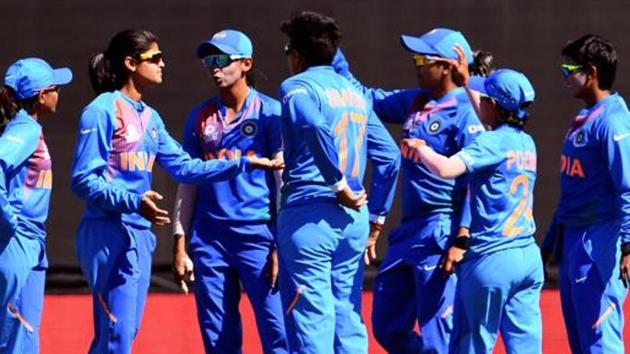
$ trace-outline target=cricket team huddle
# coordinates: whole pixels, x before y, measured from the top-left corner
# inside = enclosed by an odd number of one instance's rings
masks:
[[[252,305],[264,353],[368,353],[368,333],[361,316],[363,268],[376,260],[376,244],[393,201],[400,168],[401,221],[388,238],[388,249],[378,269],[373,288],[372,334],[388,353],[492,353],[499,333],[508,353],[541,353],[543,332],[539,302],[547,264],[552,257],[558,263],[562,313],[572,353],[623,353],[623,305],[630,280],[630,115],[624,99],[612,89],[618,60],[614,46],[602,37],[588,34],[568,42],[560,51],[565,89],[584,106],[570,122],[562,147],[560,200],[541,247],[536,244],[532,209],[537,161],[535,141],[524,131],[536,93],[526,75],[511,68],[494,68],[491,53],[473,50],[461,32],[440,27],[418,36],[401,34],[400,43],[413,59],[418,88],[388,90],[370,87],[354,76],[340,46],[342,33],[334,18],[303,10],[281,24],[290,76],[281,83],[277,100],[254,89],[252,41],[243,32],[231,29],[221,30],[197,46],[196,54],[219,93],[190,109],[181,143],[170,136],[159,113],[141,99],[145,90],[162,83],[164,60],[155,34],[138,28],[117,33],[104,51],[90,58],[89,75],[96,96],[80,114],[71,175],[71,189],[86,205],[76,236],[77,259],[92,292],[94,335],[88,353],[129,353],[139,330],[150,281],[151,258],[157,242],[150,226],[173,224],[173,267],[177,283],[186,293],[191,285],[206,353],[241,353],[243,338],[239,304],[242,286]],[[38,353],[46,268],[45,228],[52,185],[51,160],[39,119],[55,112],[60,87],[73,81],[71,69],[51,67],[44,59],[29,57],[14,62],[6,71],[0,101],[0,353]],[[163,197],[151,188],[152,171],[156,163],[179,182],[173,215],[158,205]],[[398,144],[383,123],[403,125]],[[363,183],[368,161],[371,165],[369,196]]]

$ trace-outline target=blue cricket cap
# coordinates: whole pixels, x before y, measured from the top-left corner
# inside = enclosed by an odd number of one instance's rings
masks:
[[[533,102],[535,98],[535,91],[532,85],[525,75],[517,71],[510,69],[500,69],[495,71],[487,78],[476,76],[471,77],[469,81],[469,87],[495,100],[503,108],[515,114],[517,118],[522,119],[526,118],[528,114],[525,105],[527,103]]]
[[[465,53],[468,64],[473,63],[473,57],[471,47],[461,32],[445,28],[436,28],[418,37],[407,35],[401,35],[401,43],[406,49],[414,53],[428,55],[457,60],[457,54],[453,47],[457,44],[462,47]]]
[[[225,54],[239,56],[243,58],[251,58],[253,54],[253,46],[251,40],[243,33],[236,30],[227,29],[216,33],[210,38],[201,43],[197,48],[197,55],[199,58],[203,58],[207,56],[208,51],[214,47]]]
[[[72,71],[67,67],[54,69],[43,59],[33,57],[29,57],[17,61],[10,65],[5,74],[4,85],[14,90],[15,94],[15,99],[20,100],[26,99],[35,96],[43,89],[53,86],[59,86],[69,83],[73,77]]]

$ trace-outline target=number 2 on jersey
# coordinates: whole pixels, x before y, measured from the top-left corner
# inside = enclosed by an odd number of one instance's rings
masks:
[[[502,233],[506,237],[513,237],[519,235],[524,229],[524,227],[520,226],[515,227],[515,225],[520,218],[523,217],[531,222],[533,218],[532,209],[532,201],[530,197],[529,182],[526,175],[521,174],[515,177],[510,186],[509,193],[514,196],[519,190],[519,186],[522,186],[522,196],[516,208],[508,218]],[[531,230],[532,233],[535,230]]]
[[[349,125],[358,126],[358,133],[355,128],[356,135],[350,136],[350,138],[356,138],[354,145],[354,160],[352,164],[351,177],[357,177],[359,173],[360,163],[360,153],[365,134],[366,128],[367,116],[356,113],[344,113],[342,117],[335,127],[334,132],[335,137],[340,137],[339,152],[339,167],[345,174],[348,164],[348,140],[350,134]]]

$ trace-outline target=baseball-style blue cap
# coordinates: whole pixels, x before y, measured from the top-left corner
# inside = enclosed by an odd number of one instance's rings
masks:
[[[208,51],[214,47],[218,49],[225,54],[238,56],[242,58],[251,58],[253,54],[253,46],[251,40],[243,33],[239,31],[230,29],[226,29],[216,33],[209,39],[200,44],[197,49],[197,56],[200,58],[207,56]]]
[[[42,59],[33,57],[29,57],[17,61],[10,65],[5,75],[4,84],[14,90],[15,94],[15,99],[20,100],[29,98],[35,96],[43,89],[53,86],[60,86],[68,83],[72,80],[73,75],[70,69],[65,67],[63,68],[53,69],[47,62]]]
[[[500,69],[495,71],[487,78],[476,76],[471,77],[469,81],[469,87],[495,100],[503,108],[515,114],[517,118],[522,119],[526,118],[528,114],[525,105],[527,103],[533,102],[535,98],[535,91],[532,85],[525,75],[517,71],[510,69]]]
[[[409,51],[419,54],[430,55],[457,60],[457,54],[453,47],[457,44],[462,47],[465,53],[468,64],[473,63],[473,57],[471,48],[469,44],[461,33],[452,29],[442,28],[436,28],[418,37],[407,35],[401,35],[401,44]]]

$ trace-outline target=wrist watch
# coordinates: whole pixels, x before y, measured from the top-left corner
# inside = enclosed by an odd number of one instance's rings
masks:
[[[469,247],[469,237],[463,236],[459,236],[461,237],[456,237],[454,242],[453,245],[455,247],[463,250],[467,250]]]

